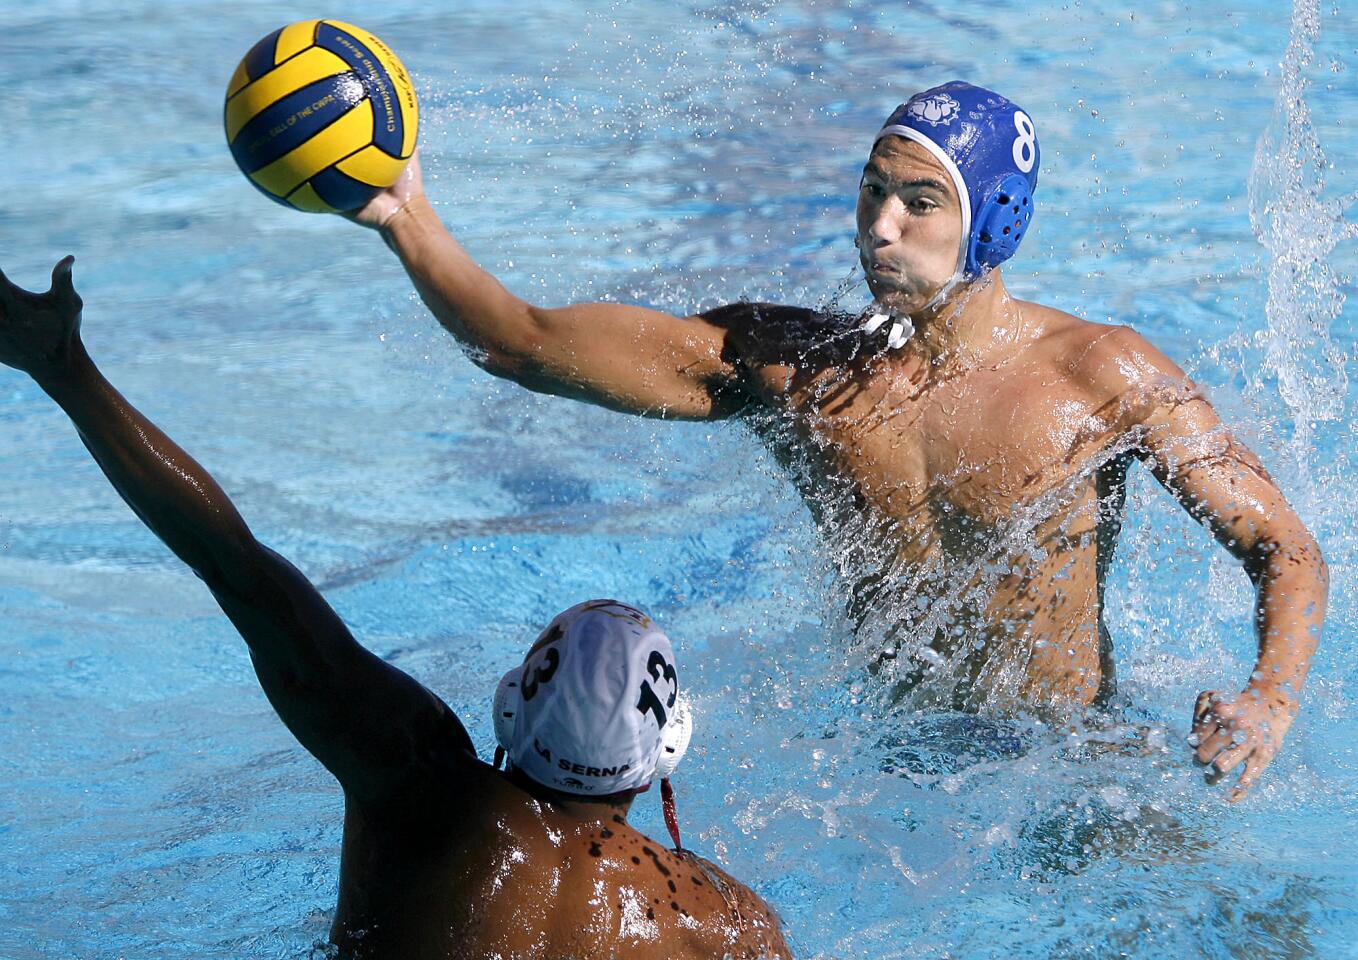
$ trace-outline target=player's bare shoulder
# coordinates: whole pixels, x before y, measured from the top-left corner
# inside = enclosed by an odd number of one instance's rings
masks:
[[[714,863],[688,850],[680,855],[683,861],[693,866],[698,873],[722,899],[726,930],[725,956],[753,960],[790,960],[792,954],[782,934],[780,922],[769,905],[751,889],[733,878]]]
[[[1036,347],[1041,363],[1100,406],[1115,405],[1117,413],[1116,419],[1140,421],[1153,409],[1199,396],[1195,385],[1178,365],[1130,325],[1093,322],[1040,304],[1023,303],[1023,312],[1042,325],[1043,334]]]

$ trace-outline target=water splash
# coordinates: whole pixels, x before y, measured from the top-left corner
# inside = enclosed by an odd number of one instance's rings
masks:
[[[1249,184],[1250,218],[1254,233],[1268,253],[1266,327],[1257,337],[1268,358],[1263,371],[1277,377],[1278,391],[1295,425],[1290,449],[1304,480],[1308,477],[1307,456],[1313,449],[1313,423],[1342,417],[1347,393],[1346,356],[1335,346],[1330,332],[1346,300],[1331,258],[1338,243],[1358,236],[1358,226],[1345,220],[1345,214],[1358,200],[1358,194],[1326,199],[1326,172],[1331,166],[1317,136],[1306,95],[1311,82],[1306,72],[1314,60],[1321,20],[1318,0],[1295,0],[1290,41],[1281,65],[1281,82],[1272,119],[1258,141]]]

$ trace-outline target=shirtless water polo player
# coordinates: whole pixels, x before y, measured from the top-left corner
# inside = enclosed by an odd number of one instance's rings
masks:
[[[432,312],[484,369],[533,389],[657,418],[716,419],[754,410],[782,425],[770,434],[804,463],[807,502],[823,521],[860,523],[856,552],[880,555],[881,563],[854,584],[861,628],[882,631],[882,659],[906,684],[954,679],[944,702],[962,709],[1005,702],[1047,705],[1098,703],[1113,691],[1112,648],[1101,618],[1104,581],[1120,526],[1126,469],[1135,458],[1243,564],[1256,589],[1257,661],[1240,693],[1201,693],[1192,719],[1197,758],[1213,778],[1246,764],[1232,797],[1243,796],[1278,750],[1293,719],[1326,611],[1327,572],[1317,545],[1254,455],[1232,437],[1183,371],[1129,327],[1093,323],[1007,294],[999,265],[1015,252],[1032,216],[1040,150],[1032,119],[1006,98],[965,83],[953,82],[918,94],[897,109],[878,134],[863,173],[857,203],[857,248],[875,304],[861,319],[790,306],[738,303],[683,318],[636,306],[602,303],[543,309],[514,296],[469,257],[443,226],[425,196],[417,158],[396,185],[350,216],[382,232]],[[841,502],[826,504],[826,490],[842,490]]]
[[[79,333],[81,302],[72,285],[70,257],[55,267],[51,292],[34,296],[0,276],[0,362],[26,372],[67,412],[97,464],[141,520],[204,581],[247,643],[261,687],[292,734],[339,780],[346,796],[339,894],[331,935],[340,957],[379,960],[457,960],[558,957],[579,960],[789,957],[776,920],[760,898],[707,861],[683,851],[667,788],[666,818],[677,847],[672,853],[627,825],[633,795],[674,770],[691,732],[669,641],[644,614],[612,601],[591,601],[556,616],[519,665],[505,674],[494,700],[496,735],[511,761],[505,773],[479,760],[464,726],[441,700],[415,680],[362,647],[309,581],[284,558],[258,542],[212,477],[113,389],[86,354]]]

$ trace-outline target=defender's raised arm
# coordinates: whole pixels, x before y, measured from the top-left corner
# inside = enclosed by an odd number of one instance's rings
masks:
[[[701,317],[680,318],[643,307],[597,302],[551,309],[531,305],[513,294],[473,260],[442,224],[423,193],[418,155],[397,183],[355,214],[353,220],[379,230],[402,261],[422,299],[442,325],[460,341],[480,367],[533,390],[587,401],[620,411],[673,419],[714,419],[730,415],[745,403],[737,366],[729,356],[724,329]]]
[[[81,301],[71,284],[69,257],[54,270],[52,291],[37,296],[0,279],[0,362],[27,372],[68,414],[108,479],[148,527],[203,579],[248,644],[263,688],[289,729],[344,785],[345,815],[338,902],[330,936],[340,956],[381,960],[501,955],[664,958],[790,957],[776,915],[756,894],[702,860],[664,849],[626,824],[632,797],[660,779],[676,844],[679,830],[668,785],[692,732],[668,638],[636,609],[607,599],[579,604],[556,618],[520,663],[505,674],[495,698],[495,733],[513,763],[504,773],[478,760],[464,726],[440,700],[411,678],[362,648],[312,585],[285,559],[258,543],[230,501],[207,472],[111,388],[87,355],[80,338]],[[616,903],[670,904],[671,910],[651,912],[640,932],[617,923]]]
[[[28,373],[71,418],[81,438],[112,485],[149,529],[203,580],[246,641],[263,690],[292,733],[357,797],[378,799],[407,778],[418,747],[438,741],[459,744],[473,751],[465,732],[446,706],[417,682],[363,648],[307,579],[284,558],[258,542],[229,499],[208,473],[115,390],[87,355],[80,336],[82,302],[72,285],[70,256],[55,266],[51,291],[37,295],[14,286],[0,273],[0,362]]]

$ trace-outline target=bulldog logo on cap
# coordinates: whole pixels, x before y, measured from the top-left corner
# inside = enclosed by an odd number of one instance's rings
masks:
[[[947,94],[936,93],[911,101],[907,106],[908,114],[912,117],[927,122],[932,126],[949,124],[960,114],[960,107],[957,101]]]

